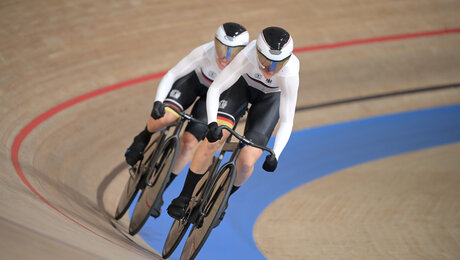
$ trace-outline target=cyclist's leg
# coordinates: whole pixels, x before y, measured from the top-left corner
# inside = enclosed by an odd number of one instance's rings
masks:
[[[194,135],[189,132],[185,131],[181,137],[180,142],[180,146],[176,161],[173,167],[173,168],[172,172],[176,175],[180,173],[185,167],[191,159],[192,158],[194,149],[199,142],[195,137]]]
[[[189,108],[198,97],[206,96],[207,88],[200,83],[194,70],[192,72],[175,82],[172,89],[164,102],[174,107],[178,110],[183,111]],[[202,139],[207,129],[205,126],[200,128],[199,126],[193,127],[187,126],[188,131],[180,138],[180,142],[184,145],[179,145],[178,157],[176,157],[174,165],[173,165],[164,189],[161,191],[163,192],[167,189],[180,171],[179,167],[184,168],[188,161],[187,156],[192,156],[186,153],[193,153],[190,148],[195,146],[198,142],[198,138]],[[196,107],[200,106],[201,102],[197,102],[198,106],[196,104],[191,114],[196,118],[200,118],[199,114],[205,114],[205,100],[204,102],[203,109],[197,111]],[[174,120],[174,117],[180,118],[180,115],[168,107],[165,108],[167,114],[169,113],[171,120]],[[153,216],[158,216],[160,211],[161,205],[163,204],[163,200],[161,197],[160,204],[157,204],[153,211],[157,210]],[[162,119],[156,120],[154,121],[157,122]],[[190,131],[193,134],[189,134]]]
[[[217,123],[220,125],[226,125],[232,129],[237,120],[244,115],[248,105],[249,96],[247,83],[242,76],[240,79],[230,88],[221,94],[220,98],[220,102],[217,119]],[[204,174],[208,168],[212,161],[212,159],[217,150],[224,144],[230,133],[224,130],[223,133],[223,137],[215,143],[209,143],[206,138],[199,146],[193,158],[190,168],[192,171],[198,174]]]
[[[137,161],[141,159],[143,155],[143,153],[153,134],[154,133],[173,123],[177,120],[177,116],[173,113],[167,110],[166,109],[165,115],[161,118],[156,120],[151,117],[148,119],[147,124],[144,130],[139,133],[134,139],[132,143],[125,153],[126,161],[129,165],[133,166]]]
[[[173,85],[168,95],[163,103],[170,105],[174,107],[180,111],[183,111],[190,107],[203,90],[204,86],[200,84],[195,71],[193,71],[188,74],[177,80]],[[152,128],[148,130],[157,131],[162,128],[171,124],[181,117],[181,116],[172,110],[166,107],[165,110],[166,112],[164,117],[157,120],[155,120],[150,116],[149,123],[151,124]]]
[[[199,142],[204,139],[207,131],[207,125],[194,122],[189,122],[180,140],[180,147],[177,159],[175,164],[173,168],[173,174],[179,174],[191,160],[194,152]],[[207,122],[206,103],[206,97],[205,97],[207,89],[203,89],[203,94],[197,101],[194,105],[191,114],[194,118],[206,123]]]
[[[236,163],[237,173],[237,175],[235,181],[234,186],[239,187],[250,177],[254,169],[254,165],[261,155],[262,154],[262,150],[249,146],[245,146],[242,150],[238,159]]]
[[[135,137],[132,144],[127,150],[125,154],[126,160],[128,164],[133,165],[142,158],[143,152],[150,140],[152,134],[175,122],[180,117],[172,110],[166,108],[165,116],[156,120],[151,116],[148,120],[147,125],[144,130]],[[181,110],[188,108],[195,100],[199,93],[196,93],[197,85],[199,85],[199,81],[194,70],[192,72],[177,80],[173,85],[167,97],[164,101],[165,104],[169,104]]]
[[[168,212],[173,218],[180,219],[183,215],[196,185],[212,163],[212,159],[214,155],[223,144],[230,134],[228,131],[223,131],[223,138],[215,143],[211,143],[206,139],[198,145],[198,147],[194,155],[181,193],[178,198],[174,199],[168,208]],[[232,127],[236,120],[235,118],[239,118],[244,113],[248,103],[247,88],[246,90],[247,85],[243,78],[241,78],[233,86],[223,93],[220,98],[221,102],[219,111],[218,120],[218,124],[226,124]]]
[[[270,93],[266,94],[254,89],[250,89],[250,101],[252,101],[252,105],[248,113],[248,116],[245,128],[245,137],[257,144],[265,147],[279,119],[279,105],[280,97],[279,93]],[[242,150],[236,162],[236,167],[237,175],[230,194],[231,195],[250,177],[254,169],[254,165],[261,155],[263,150],[250,146],[245,146]],[[223,220],[228,203],[225,208],[216,224],[216,227]]]
[[[229,131],[224,131],[222,139],[214,143],[210,143],[206,139],[199,144],[193,156],[192,162],[187,174],[185,182],[181,192],[178,197],[173,200],[168,208],[168,214],[172,217],[176,219],[181,219],[184,215],[187,207],[192,195],[193,191],[200,180],[209,167],[212,162],[212,158],[219,148],[224,142],[223,140],[229,136]]]
[[[257,91],[252,89],[254,101],[248,113],[248,116],[245,128],[245,137],[257,144],[262,146],[266,146],[274,130],[279,118],[280,92],[272,93],[267,93],[255,92]],[[249,178],[253,171],[255,162],[258,160],[262,153],[262,150],[254,147],[246,146],[242,150],[237,162],[237,176],[234,185],[238,187],[240,186]]]
[[[209,167],[212,162],[213,157],[218,150],[223,145],[230,134],[228,131],[224,130],[222,138],[216,142],[212,143],[206,139],[198,145],[197,149],[194,155],[190,166],[190,170],[194,173],[201,175],[205,173]]]

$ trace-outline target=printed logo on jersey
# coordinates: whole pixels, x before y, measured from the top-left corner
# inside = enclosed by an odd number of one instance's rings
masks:
[[[261,80],[262,80],[262,75],[258,73],[257,73],[254,75],[256,79]]]
[[[219,109],[225,109],[227,107],[228,103],[228,101],[226,100],[221,100],[219,104]]]
[[[217,75],[217,73],[213,71],[209,71],[209,76],[211,79],[215,79]]]
[[[179,90],[175,89],[171,90],[171,91],[169,96],[175,99],[177,99],[181,96],[181,92]]]
[[[243,77],[249,86],[253,87],[265,93],[271,93],[278,92],[280,91],[279,87],[275,84],[273,79],[268,80],[263,77],[260,79],[257,78],[257,73],[255,73],[251,76],[247,74],[244,74]]]

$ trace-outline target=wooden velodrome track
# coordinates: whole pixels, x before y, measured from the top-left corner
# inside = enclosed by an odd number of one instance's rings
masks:
[[[124,236],[112,226],[110,219],[126,176],[117,175],[107,183],[107,177],[123,160],[123,151],[144,124],[159,80],[150,80],[88,99],[68,101],[104,87],[167,70],[194,47],[211,40],[218,25],[226,21],[236,21],[245,25],[254,39],[260,30],[269,25],[282,26],[293,35],[296,47],[316,46],[393,35],[401,35],[457,29],[448,33],[297,53],[301,63],[298,107],[302,107],[460,82],[460,1],[402,0],[398,1],[344,0],[320,1],[151,1],[141,0],[119,1],[18,1],[2,0],[0,4],[0,174],[1,214],[0,259],[138,259],[157,258],[141,237]],[[460,259],[460,194],[459,161],[460,147],[458,143],[380,160],[344,170],[300,187],[277,201],[262,214],[253,230],[257,245],[268,259]],[[295,130],[380,115],[460,103],[460,88],[451,87],[344,103],[297,111]],[[401,208],[401,189],[419,200],[409,208]],[[388,216],[393,209],[399,212],[396,226]],[[387,186],[373,191],[368,183],[381,182]],[[123,218],[119,225],[125,229],[129,219]],[[350,199],[345,203],[340,199],[345,193]],[[347,214],[330,215],[345,209]],[[416,181],[412,176],[415,170],[419,173]],[[423,212],[424,219],[417,218]]]

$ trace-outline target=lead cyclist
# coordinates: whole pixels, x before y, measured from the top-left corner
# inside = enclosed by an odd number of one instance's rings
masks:
[[[266,171],[272,172],[276,169],[280,155],[288,141],[292,130],[298,92],[300,63],[297,57],[293,54],[293,39],[287,31],[279,27],[267,27],[259,34],[258,38],[247,45],[222,72],[214,81],[208,90],[206,106],[208,122],[208,129],[207,138],[198,147],[193,157],[183,189],[179,196],[173,200],[168,209],[168,214],[176,219],[181,219],[184,215],[194,189],[212,161],[213,156],[230,134],[227,130],[222,131],[217,125],[225,125],[232,127],[248,108],[251,103],[244,132],[245,137],[259,145],[266,146],[278,122],[279,126],[273,150],[275,155],[266,157],[263,167]],[[249,146],[244,146],[237,161],[237,176],[231,191],[231,195],[249,178],[253,171],[254,165],[261,155],[263,150]],[[222,213],[220,220],[224,217]]]

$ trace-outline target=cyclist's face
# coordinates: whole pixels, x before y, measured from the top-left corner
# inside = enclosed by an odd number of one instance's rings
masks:
[[[216,62],[219,68],[219,69],[223,70],[230,62],[230,60],[228,60],[224,57],[225,58],[216,58]]]
[[[214,44],[216,52],[216,61],[218,66],[221,70],[225,68],[231,61],[245,46],[237,46],[231,47],[226,45],[222,43],[216,38],[214,40]]]
[[[267,58],[258,50],[257,51],[257,55],[259,66],[259,70],[263,73],[264,77],[268,79],[272,77],[281,70],[284,66],[289,60],[289,57],[288,57],[281,61],[273,61]]]

